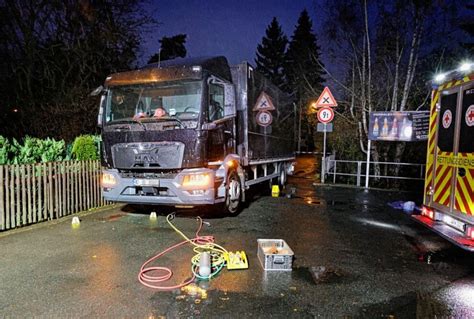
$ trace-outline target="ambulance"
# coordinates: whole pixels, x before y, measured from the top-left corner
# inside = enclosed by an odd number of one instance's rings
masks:
[[[430,125],[429,129],[424,196],[424,204],[420,215],[412,215],[415,219],[431,229],[449,241],[469,251],[474,251],[474,63],[464,63],[459,69],[446,73],[438,75],[432,83],[432,95],[430,109]]]

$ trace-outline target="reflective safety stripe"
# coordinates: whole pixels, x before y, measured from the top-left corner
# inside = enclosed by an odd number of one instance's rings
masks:
[[[436,105],[439,99],[439,90],[434,90],[432,94],[432,98],[430,110],[430,122],[428,138],[428,144],[426,165],[425,180],[425,204],[428,204],[427,194],[432,183],[434,164],[434,153],[436,144],[435,136],[436,138],[437,118]]]
[[[458,172],[457,179],[455,199],[455,209],[469,215],[474,215],[474,169],[458,168],[459,169],[464,169],[465,175],[461,176]],[[474,153],[459,153],[457,157],[472,159],[474,159]]]
[[[438,162],[436,169],[436,174],[434,184],[435,193],[434,194],[434,201],[437,203],[448,207],[450,199],[450,193],[451,183],[452,179],[453,167],[446,164],[439,164]],[[438,156],[452,156],[452,152],[440,152],[438,148]]]

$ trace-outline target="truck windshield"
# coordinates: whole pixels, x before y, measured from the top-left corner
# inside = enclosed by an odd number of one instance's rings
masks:
[[[112,87],[109,91],[106,112],[106,122],[111,123],[115,121],[120,122],[127,120],[133,121],[176,120],[180,121],[187,120],[197,120],[200,110],[202,91],[202,82],[198,81],[189,81],[187,82],[173,82],[161,83],[154,85]]]

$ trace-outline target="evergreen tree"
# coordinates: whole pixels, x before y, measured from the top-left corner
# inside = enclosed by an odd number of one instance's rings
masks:
[[[159,61],[174,59],[180,57],[184,58],[186,56],[187,52],[185,45],[187,36],[186,34],[180,34],[170,37],[163,37],[159,42],[161,45],[160,51],[152,56],[148,62],[149,63],[155,63]]]
[[[300,15],[293,35],[290,41],[286,57],[286,73],[290,90],[295,94],[300,103],[305,103],[310,99],[314,98],[322,91],[324,79],[323,76],[322,62],[320,60],[320,48],[317,44],[317,40],[312,28],[312,22],[305,8]]]
[[[309,106],[309,102],[317,98],[322,91],[324,82],[322,64],[320,60],[320,49],[317,44],[317,40],[312,28],[312,22],[306,9],[301,12],[287,51],[285,67],[285,73],[287,77],[288,87],[288,91],[294,95],[301,111],[307,115],[313,110]],[[302,148],[310,151],[314,151],[314,141],[313,137],[315,122],[315,115],[310,116],[302,116],[301,131],[302,141]]]
[[[275,16],[265,31],[265,35],[262,39],[262,43],[257,46],[256,60],[257,70],[268,78],[279,87],[283,89],[285,85],[284,67],[285,59],[285,53],[288,41],[287,37],[283,33],[280,25]]]

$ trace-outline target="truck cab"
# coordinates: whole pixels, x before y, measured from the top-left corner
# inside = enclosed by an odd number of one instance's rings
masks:
[[[105,92],[102,97],[99,115],[99,124],[102,129],[102,163],[105,169],[103,176],[103,195],[106,200],[142,204],[167,204],[176,205],[213,204],[220,199],[216,196],[217,189],[223,186],[223,178],[216,178],[216,167],[229,154],[235,153],[235,95],[227,60],[222,57],[203,59],[181,59],[149,65],[141,69],[110,75],[105,82]]]

